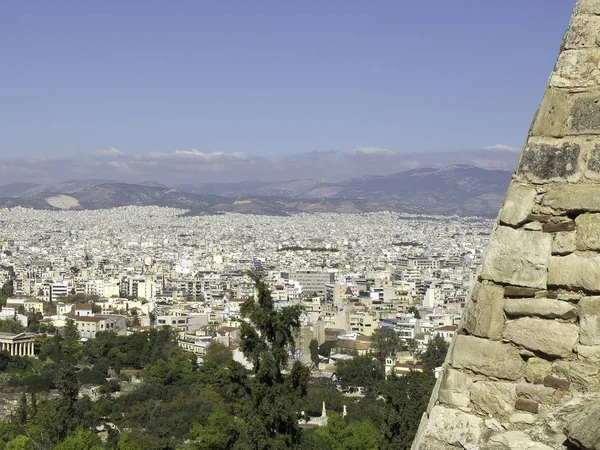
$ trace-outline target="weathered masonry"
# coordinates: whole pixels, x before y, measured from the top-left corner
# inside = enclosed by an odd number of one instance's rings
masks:
[[[477,283],[466,308],[461,326],[454,340],[413,446],[414,450],[474,449],[485,450],[521,449],[600,449],[600,0],[578,0],[540,107],[536,114],[488,247]]]

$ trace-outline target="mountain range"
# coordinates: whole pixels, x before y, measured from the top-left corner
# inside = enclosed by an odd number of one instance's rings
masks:
[[[496,216],[511,178],[511,172],[500,170],[488,170],[468,165],[454,165],[442,168],[423,168],[410,170],[387,176],[368,176],[333,182],[322,179],[296,180],[283,182],[251,181],[232,183],[204,183],[166,186],[152,181],[135,184],[124,183],[101,179],[72,180],[53,184],[17,183],[0,186],[0,207],[24,206],[39,209],[100,209],[131,205],[146,206],[152,205],[173,207],[189,210],[188,214],[215,214],[229,212],[276,215],[284,215],[305,212],[366,212],[386,210],[426,214]]]

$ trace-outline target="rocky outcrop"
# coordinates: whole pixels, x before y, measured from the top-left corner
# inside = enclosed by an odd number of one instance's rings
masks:
[[[600,257],[600,37],[600,0],[578,0],[555,66],[508,191],[475,285],[450,351],[413,445],[414,450],[459,448],[485,450],[522,449],[600,449]]]

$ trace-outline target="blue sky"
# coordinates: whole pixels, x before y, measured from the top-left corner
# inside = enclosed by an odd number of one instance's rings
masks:
[[[158,165],[181,154],[213,161],[224,156],[223,165],[207,171],[207,177],[219,178],[227,164],[241,154],[265,158],[291,158],[312,152],[346,152],[363,147],[415,154],[480,148],[497,144],[521,147],[551,70],[574,3],[566,0],[292,1],[70,1],[0,2],[0,160],[27,158],[31,165],[58,159],[73,168],[63,176],[87,175],[88,160],[112,162],[115,176],[152,176],[152,172],[133,174],[134,161],[147,163],[144,154],[154,155]]]

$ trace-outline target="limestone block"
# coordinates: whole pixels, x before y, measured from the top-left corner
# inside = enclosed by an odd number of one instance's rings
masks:
[[[552,369],[552,364],[548,361],[542,358],[532,357],[527,362],[525,373],[525,378],[528,382],[532,383],[541,382],[545,377],[551,373]]]
[[[572,290],[583,289],[590,292],[600,292],[600,278],[598,275],[600,272],[600,255],[581,254],[573,253],[565,256],[551,256],[548,266],[548,276],[547,281],[549,286],[561,286],[566,287]]]
[[[477,283],[474,287],[470,302],[464,313],[463,328],[469,333],[481,337],[487,337],[494,340],[500,340],[504,326],[504,315],[503,310],[504,296],[504,289],[500,286],[485,282],[483,283]]]
[[[571,211],[577,211],[600,212],[600,185],[596,184],[589,184],[567,185],[563,184],[549,187],[548,191],[542,200],[543,205],[548,206],[556,210]]]
[[[555,395],[556,389],[537,384],[521,383],[516,386],[516,394],[519,398],[523,398],[535,401],[535,402],[548,405],[555,403]]]
[[[483,413],[500,420],[506,420],[514,411],[514,405],[516,398],[515,384],[512,383],[487,381],[479,381],[474,384],[471,393],[471,401],[476,408]]]
[[[458,335],[455,340],[450,359],[450,363],[454,368],[459,369],[465,368],[484,375],[501,379],[512,380],[517,380],[523,376],[525,368],[525,363],[519,354],[518,350],[511,345],[467,335]]]
[[[525,222],[532,211],[537,193],[534,187],[513,182],[508,189],[502,209],[499,218],[500,222],[506,224],[516,226],[520,225]]]
[[[598,67],[598,60],[600,60],[600,49],[593,47],[594,48],[582,49],[565,50],[560,53],[553,72],[550,78],[549,85],[553,87],[566,88],[564,87],[574,88],[598,86],[600,81],[600,70]],[[588,35],[590,34],[588,29]]]
[[[466,445],[478,443],[482,434],[483,420],[474,415],[436,405],[431,410],[427,426],[426,434],[434,436],[439,440],[448,444],[465,447]]]
[[[561,318],[566,319],[575,317],[577,312],[576,306],[570,303],[558,300],[543,298],[537,298],[533,299],[527,298],[520,299],[516,298],[512,298],[504,300],[504,310],[507,315],[516,316],[536,316],[548,318]]]
[[[538,318],[522,318],[512,321],[508,321],[503,334],[503,338],[532,351],[542,353],[553,356],[565,357],[572,353],[575,346],[578,342],[579,336],[579,330],[576,325]]]
[[[600,296],[595,296],[593,297],[585,297],[581,299],[579,303],[580,313],[580,340],[581,344],[591,346],[600,345]]]
[[[581,359],[588,360],[594,362],[600,362],[600,346],[591,346],[577,345],[575,349]]]
[[[568,391],[570,388],[570,383],[568,380],[557,377],[553,375],[547,375],[543,381],[543,386],[564,391]]]
[[[546,233],[531,231],[517,230],[507,227],[499,226],[493,234],[487,249],[480,274],[482,279],[526,287],[545,289],[547,278],[547,266],[551,251],[551,236]]]
[[[600,405],[596,402],[592,402],[581,409],[566,426],[566,433],[568,440],[575,444],[580,448],[587,449],[600,450]]]
[[[553,363],[553,372],[557,375],[569,381],[578,389],[585,391],[594,391],[600,389],[600,366],[596,363],[587,361],[567,360],[558,360]]]
[[[576,5],[575,12],[579,15],[587,14],[596,15],[600,15],[600,0],[579,0]]]
[[[558,232],[553,235],[552,246],[551,254],[565,255],[574,252],[576,249],[576,232]]]
[[[585,172],[585,177],[596,180],[600,179],[600,144],[596,144],[593,148],[589,153],[587,162],[587,166]]]
[[[450,367],[446,367],[440,386],[438,397],[439,402],[449,405],[459,407],[468,407],[470,403],[470,391],[472,387],[474,378],[472,375],[453,369]]]
[[[515,407],[517,410],[530,412],[531,413],[537,414],[539,410],[539,403],[533,400],[529,399],[521,398],[517,398],[515,403]]]
[[[565,181],[575,182],[579,180],[583,171],[581,159],[581,146],[577,143],[567,140],[557,140],[553,139],[535,140],[531,137],[523,150],[516,173],[523,176],[531,182]]]
[[[552,221],[545,222],[542,226],[543,231],[553,233],[560,232],[571,231],[575,230],[576,226],[575,221],[569,219],[561,218],[557,221],[552,220]]]
[[[600,214],[596,213],[580,214],[575,220],[577,229],[576,236],[576,244],[577,250],[593,250],[595,251],[600,250]]]
[[[592,48],[596,46],[597,33],[591,33],[590,30],[598,30],[600,33],[600,17],[586,14],[579,14],[572,17],[569,27],[563,39],[563,47],[566,49]]]
[[[552,450],[552,448],[544,444],[538,442],[534,442],[529,436],[522,431],[512,430],[514,431],[507,431],[501,434],[492,436],[490,442],[501,444],[512,450]]]
[[[510,416],[509,421],[510,423],[519,424],[533,424],[537,420],[536,416],[530,413],[524,412],[516,412]]]
[[[567,125],[570,115],[573,102],[573,96],[564,90],[550,87],[546,90],[540,107],[534,119],[531,129],[532,136],[564,137],[567,133]]]
[[[569,121],[567,123],[567,134],[598,134],[600,131],[600,105],[597,93],[586,94],[577,95],[573,98]]]

